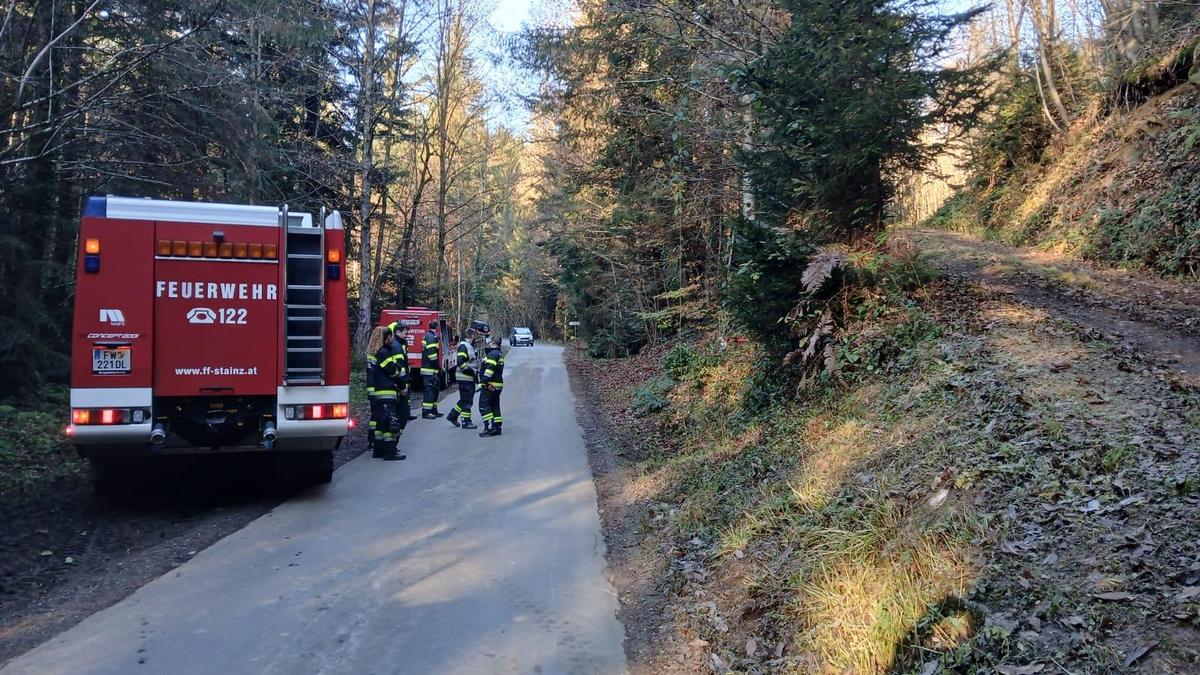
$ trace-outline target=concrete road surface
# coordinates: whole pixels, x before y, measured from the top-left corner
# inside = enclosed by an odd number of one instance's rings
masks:
[[[607,578],[595,493],[559,347],[542,346],[512,349],[507,358],[503,437],[486,439],[451,426],[444,419],[412,421],[401,442],[410,459],[387,463],[364,456],[340,469],[330,486],[311,490],[209,548],[165,576],[7,665],[1,673],[146,673],[283,673],[624,673],[623,628],[616,618],[617,600]],[[439,406],[446,413],[455,398],[447,397]]]

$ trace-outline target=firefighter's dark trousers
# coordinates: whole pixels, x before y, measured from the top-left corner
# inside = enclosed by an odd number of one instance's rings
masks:
[[[409,420],[410,410],[410,399],[407,392],[397,396],[396,403],[396,410],[401,431],[405,429]]]
[[[493,389],[483,388],[480,395],[480,410],[481,418],[484,422],[486,428],[501,428],[503,421],[501,413],[500,403],[501,389]]]
[[[437,413],[438,392],[438,376],[435,374],[422,374],[423,396],[422,413],[427,415]]]
[[[376,406],[380,415],[377,423],[376,438],[379,456],[385,457],[396,454],[398,441],[402,426],[401,418],[397,414],[397,399],[393,398],[378,399]]]
[[[368,446],[373,453],[377,452],[376,447],[376,434],[378,423],[380,412],[379,414],[376,398],[372,392],[368,396],[370,417],[367,430]]]
[[[460,379],[457,381],[459,394],[459,400],[449,414],[448,417],[452,422],[460,418],[465,422],[472,420],[472,408],[476,387],[474,381]]]

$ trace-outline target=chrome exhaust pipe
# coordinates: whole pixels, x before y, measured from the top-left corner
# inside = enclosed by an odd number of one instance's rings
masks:
[[[274,422],[269,421],[265,422],[262,434],[262,443],[264,447],[271,448],[278,437]]]
[[[166,439],[166,434],[164,425],[160,422],[154,424],[150,437],[152,444],[157,445],[162,445]]]

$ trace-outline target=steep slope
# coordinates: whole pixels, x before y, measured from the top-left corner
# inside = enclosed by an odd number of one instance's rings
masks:
[[[1103,335],[986,284],[938,282],[913,296],[916,306],[875,312],[837,345],[845,381],[814,396],[785,390],[762,392],[753,350],[712,338],[632,361],[574,360],[577,383],[590,404],[608,412],[622,470],[606,474],[608,498],[627,526],[608,528],[624,605],[649,625],[633,664],[646,672],[711,670],[747,672],[1194,672],[1200,668],[1200,547],[1194,534],[1200,506],[1200,396],[1169,369],[1105,341]],[[761,408],[746,405],[765,396],[772,402]]]
[[[1132,267],[1147,267],[1161,274],[1196,277],[1200,268],[1200,86],[1187,81],[1130,109],[1119,107],[1105,112],[1097,101],[1064,138],[1051,143],[1038,164],[987,175],[985,170],[926,223],[930,226],[987,234],[1013,244],[1030,245],[1057,253]]]

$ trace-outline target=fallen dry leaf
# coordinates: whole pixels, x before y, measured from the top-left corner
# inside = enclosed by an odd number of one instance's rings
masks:
[[[1045,669],[1045,664],[1039,663],[1034,663],[1024,666],[999,666],[996,671],[1004,675],[1033,675],[1041,672]]]
[[[1151,650],[1158,645],[1158,641],[1152,641],[1143,644],[1135,648],[1128,653],[1125,658],[1123,664],[1125,668],[1129,668],[1134,663],[1141,658]]]
[[[1136,595],[1126,592],[1106,592],[1104,593],[1094,594],[1093,597],[1097,599],[1108,601],[1123,601],[1133,599]]]
[[[1176,597],[1176,602],[1183,602],[1196,597],[1200,595],[1200,586],[1190,586],[1182,589],[1182,590]]]

